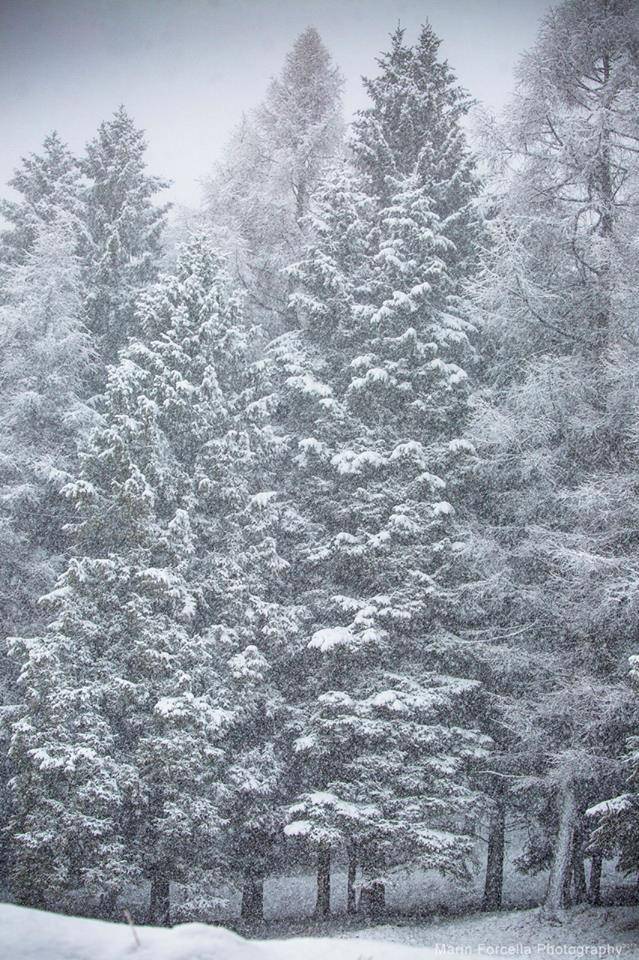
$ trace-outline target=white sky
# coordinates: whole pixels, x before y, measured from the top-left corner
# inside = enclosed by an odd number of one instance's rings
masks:
[[[374,75],[376,54],[387,47],[387,37],[399,20],[413,39],[420,23],[428,18],[443,41],[443,52],[470,93],[492,109],[500,109],[513,89],[513,69],[521,52],[533,43],[539,19],[551,4],[544,0],[193,0],[0,0],[0,184],[6,184],[21,155],[38,149],[45,135],[54,128],[77,152],[121,102],[149,137],[149,171],[174,180],[169,198],[179,203],[198,204],[200,193],[198,182],[208,172],[240,114],[260,102],[270,77],[279,72],[286,53],[297,35],[308,25],[314,24],[346,78],[345,103],[347,117],[366,102],[360,81],[361,74]]]

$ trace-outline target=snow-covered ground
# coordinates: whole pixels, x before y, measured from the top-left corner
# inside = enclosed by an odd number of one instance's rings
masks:
[[[369,940],[382,939],[420,947],[437,952],[439,956],[472,954],[485,957],[536,957],[540,960],[555,958],[621,957],[636,960],[639,956],[639,907],[600,907],[580,906],[567,911],[564,922],[560,924],[552,924],[542,919],[539,909],[518,910],[494,914],[475,914],[454,919],[433,918],[427,924],[385,925],[350,934],[355,937],[364,936]]]
[[[314,938],[261,941],[248,941],[223,928],[201,924],[188,924],[168,929],[138,927],[134,930],[126,925],[64,916],[3,904],[0,908],[0,955],[3,960],[330,960],[433,960],[438,954],[433,950],[384,941],[383,937],[375,940]]]
[[[136,927],[51,914],[6,904],[0,905],[0,956],[5,960],[424,960],[461,955],[472,960],[489,957],[588,958],[639,958],[639,918],[636,907],[574,908],[561,926],[543,922],[537,909],[489,915],[477,915],[451,920],[439,920],[417,925],[384,925],[335,937],[259,941],[243,939],[223,928],[201,924],[188,924],[168,929]]]

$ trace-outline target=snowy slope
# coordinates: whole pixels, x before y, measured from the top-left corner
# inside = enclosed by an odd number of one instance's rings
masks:
[[[373,940],[377,938],[420,947],[433,952],[437,944],[445,948],[438,956],[444,956],[446,952],[467,956],[471,952],[486,957],[522,957],[531,956],[553,960],[563,957],[589,958],[622,957],[626,960],[639,960],[639,911],[637,906],[613,907],[592,907],[584,905],[569,909],[562,924],[549,923],[543,919],[538,909],[532,909],[490,914],[477,913],[453,919],[433,918],[422,924],[383,925],[348,935]]]
[[[461,955],[466,958],[535,956],[555,960],[560,957],[639,960],[639,918],[635,907],[593,908],[584,906],[570,911],[561,926],[545,923],[536,909],[489,915],[476,914],[459,919],[407,925],[385,925],[346,935],[347,939],[326,938],[248,941],[223,928],[201,924],[188,924],[169,929],[137,927],[138,946],[132,930],[125,924],[114,924],[47,913],[0,903],[0,957],[4,960],[434,960],[438,957]]]
[[[247,941],[223,928],[197,924],[188,924],[165,930],[145,927],[136,928],[139,946],[135,942],[132,930],[126,924],[115,924],[46,913],[3,903],[0,907],[0,956],[5,960],[434,960],[437,955],[433,950],[400,945],[380,940],[293,939],[282,941]]]

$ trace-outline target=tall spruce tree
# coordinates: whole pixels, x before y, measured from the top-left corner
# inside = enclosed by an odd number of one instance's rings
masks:
[[[146,173],[146,144],[144,133],[137,128],[122,105],[109,120],[101,124],[95,138],[88,143],[80,168],[88,181],[85,195],[86,209],[86,228],[82,250],[86,318],[104,365],[114,362],[120,350],[136,332],[134,307],[137,297],[157,276],[161,251],[161,236],[168,206],[155,206],[154,198],[169,183]],[[98,371],[96,384],[100,389],[104,379]]]
[[[378,59],[378,76],[363,80],[371,103],[356,115],[353,126],[355,135],[352,144],[356,165],[367,181],[367,191],[377,198],[382,207],[390,203],[396,192],[396,181],[407,176],[417,176],[418,185],[426,188],[434,213],[439,217],[442,233],[454,243],[455,255],[449,264],[449,279],[462,284],[476,266],[481,237],[481,222],[475,207],[479,186],[474,159],[468,148],[461,122],[472,106],[472,101],[464,89],[460,87],[449,64],[439,58],[440,41],[429,24],[424,24],[415,45],[406,44],[404,30],[399,28],[391,35],[391,48]]]
[[[484,460],[482,521],[503,603],[501,617],[522,626],[521,642],[533,654],[543,653],[547,667],[517,711],[522,722],[519,754],[527,759],[519,773],[534,777],[541,805],[555,804],[555,812],[544,817],[552,832],[545,856],[551,868],[545,911],[559,917],[572,877],[583,870],[578,840],[584,807],[608,793],[620,770],[616,757],[631,710],[619,667],[632,650],[636,628],[635,472],[632,421],[637,348],[633,305],[636,264],[629,253],[637,233],[637,125],[634,105],[639,77],[636,58],[637,26],[634,3],[568,0],[544,20],[536,46],[521,62],[518,94],[504,124],[489,130],[493,201],[492,240],[479,293],[489,368],[487,389],[477,398],[478,416],[472,435]]]
[[[456,285],[447,272],[456,248],[446,235],[420,171],[420,155],[411,174],[395,178],[390,202],[372,193],[367,176],[338,171],[315,196],[314,243],[291,273],[297,288],[292,300],[302,320],[301,332],[274,342],[269,357],[280,374],[279,416],[298,468],[289,488],[308,532],[297,556],[298,585],[312,618],[306,685],[300,690],[297,751],[300,782],[306,787],[291,808],[288,835],[309,837],[318,846],[318,913],[329,911],[330,845],[348,846],[353,877],[356,856],[364,868],[368,907],[376,912],[383,904],[383,881],[398,864],[421,864],[467,879],[473,844],[470,827],[478,802],[467,776],[471,764],[485,755],[489,740],[472,724],[483,695],[477,682],[446,670],[456,646],[458,657],[463,644],[455,639],[456,554],[460,548],[454,508],[444,493],[448,484],[454,498],[455,474],[469,447],[459,438],[467,413],[468,386],[463,364],[473,357],[468,324],[453,312]]]

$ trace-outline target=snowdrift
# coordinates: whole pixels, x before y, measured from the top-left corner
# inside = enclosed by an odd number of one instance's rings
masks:
[[[201,924],[187,924],[168,929],[136,927],[139,946],[135,941],[133,931],[127,925],[58,915],[0,903],[0,955],[7,960],[435,960],[439,955],[432,949],[404,946],[384,941],[343,940],[323,938],[274,941],[248,941],[223,928]]]

